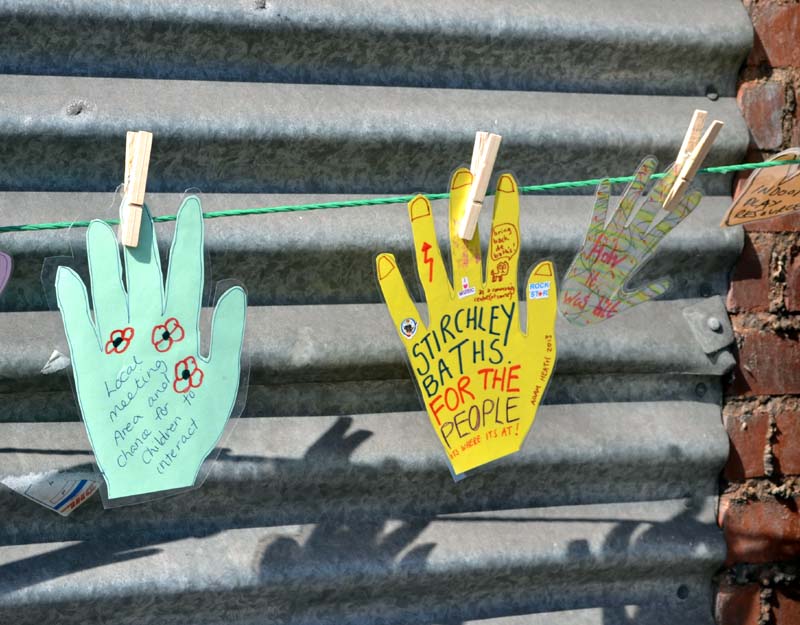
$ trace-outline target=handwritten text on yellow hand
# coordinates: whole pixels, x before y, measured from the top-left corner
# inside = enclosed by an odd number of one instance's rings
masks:
[[[518,451],[531,426],[553,370],[556,358],[555,321],[558,300],[552,263],[544,260],[533,269],[523,291],[528,302],[526,335],[520,329],[517,276],[520,247],[518,186],[512,176],[504,173],[498,181],[485,277],[481,257],[479,231],[468,242],[457,237],[457,227],[464,212],[472,176],[467,169],[458,169],[451,178],[449,223],[452,267],[452,282],[446,271],[436,237],[430,201],[418,194],[409,204],[417,268],[428,305],[428,324],[423,323],[391,254],[380,254],[376,261],[380,286],[396,329],[405,347],[431,422],[456,474],[461,474],[496,459]]]

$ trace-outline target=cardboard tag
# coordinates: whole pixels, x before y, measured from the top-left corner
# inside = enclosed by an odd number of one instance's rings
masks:
[[[754,170],[748,180],[744,189],[728,210],[721,224],[723,226],[733,226],[781,216],[800,210],[800,165],[778,166]],[[800,160],[800,148],[791,148],[775,156],[771,161],[785,161]]]

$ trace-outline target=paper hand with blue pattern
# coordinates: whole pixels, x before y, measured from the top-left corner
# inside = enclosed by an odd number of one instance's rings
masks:
[[[559,308],[566,319],[577,325],[587,325],[604,321],[634,306],[660,296],[670,289],[670,279],[663,278],[635,289],[629,288],[629,284],[644,264],[651,258],[662,239],[690,214],[699,203],[702,196],[699,191],[687,193],[673,212],[667,212],[661,220],[655,219],[662,210],[662,203],[675,181],[676,173],[673,168],[642,198],[648,183],[657,166],[656,158],[650,157],[643,160],[609,221],[607,217],[611,186],[607,179],[598,186],[591,222],[582,248],[573,261],[562,284]]]
[[[98,466],[106,482],[109,500],[194,486],[202,463],[218,443],[234,406],[240,383],[240,360],[245,325],[246,293],[238,286],[223,293],[213,314],[210,352],[207,357],[200,354],[199,324],[204,281],[204,230],[200,201],[192,196],[185,200],[178,213],[165,288],[152,219],[148,210],[144,209],[138,247],[123,249],[125,279],[124,283],[119,248],[113,229],[101,220],[92,221],[86,233],[93,305],[91,312],[86,288],[80,277],[69,267],[59,267],[56,279],[57,297],[70,349],[77,397]]]

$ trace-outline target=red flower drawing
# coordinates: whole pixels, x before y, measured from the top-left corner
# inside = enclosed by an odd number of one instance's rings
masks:
[[[113,330],[110,335],[110,339],[105,343],[105,353],[109,355],[113,353],[121,354],[129,347],[134,336],[134,327],[127,327],[120,330]]]
[[[176,318],[170,317],[161,325],[156,325],[153,329],[151,337],[151,341],[157,351],[162,352],[168,351],[172,346],[174,342],[179,342],[186,336],[183,328]]]
[[[199,368],[195,359],[192,355],[178,362],[175,366],[175,379],[173,383],[173,388],[176,393],[186,393],[192,388],[197,388],[202,384],[204,376],[203,371]]]

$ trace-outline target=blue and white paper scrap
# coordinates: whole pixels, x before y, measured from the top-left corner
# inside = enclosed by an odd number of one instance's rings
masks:
[[[94,473],[85,471],[50,471],[43,473],[33,473],[21,476],[10,476],[3,479],[1,483],[44,507],[56,512],[60,515],[66,517],[92,496],[98,489],[97,477]]]

